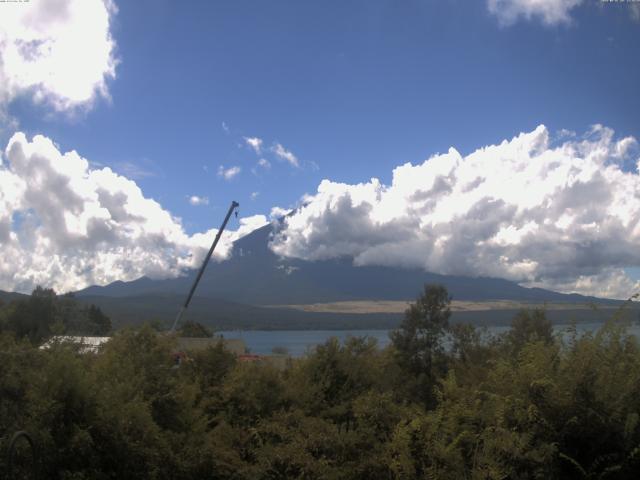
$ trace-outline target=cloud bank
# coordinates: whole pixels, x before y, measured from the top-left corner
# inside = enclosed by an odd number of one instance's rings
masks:
[[[435,155],[419,165],[405,164],[394,169],[391,185],[385,185],[375,178],[366,183],[351,185],[322,180],[315,195],[305,197],[304,206],[285,219],[282,229],[274,238],[270,247],[279,255],[313,260],[352,256],[356,265],[381,265],[420,268],[437,273],[505,278],[530,286],[540,286],[561,291],[626,298],[640,288],[624,274],[623,267],[640,266],[640,177],[637,170],[637,142],[632,136],[616,140],[611,129],[596,125],[584,136],[553,145],[547,128],[542,126],[497,145],[483,147],[464,157],[452,147],[446,154]]]
[[[417,268],[444,274],[502,277],[527,285],[624,299],[640,289],[640,284],[627,278],[623,268],[640,266],[640,187],[638,144],[633,137],[616,138],[612,130],[597,124],[582,137],[564,135],[553,141],[544,125],[502,143],[481,148],[464,157],[453,148],[416,165],[408,163],[395,168],[390,186],[375,179],[354,186],[322,180],[315,195],[304,196],[304,206],[285,218],[270,247],[281,256],[315,260],[349,256],[356,265],[381,265]],[[30,142],[23,133],[16,133],[7,145],[0,173],[0,289],[28,292],[38,283],[64,292],[116,280],[130,280],[146,275],[156,279],[178,275],[186,269],[198,266],[217,230],[188,235],[179,221],[154,200],[146,197],[135,182],[106,168],[95,169],[75,151],[62,153],[51,140],[38,134]],[[213,259],[220,260],[228,257],[232,241],[267,223],[263,215],[241,219],[238,229],[226,231]],[[274,207],[271,215],[280,218],[285,211]]]
[[[198,266],[216,233],[215,229],[193,235],[186,234],[179,219],[173,216],[157,202],[145,196],[135,182],[114,172],[109,168],[91,169],[88,161],[73,151],[62,153],[49,138],[37,135],[30,142],[23,133],[16,133],[9,142],[4,155],[7,162],[0,166],[0,289],[28,292],[37,284],[53,287],[58,291],[76,290],[94,284],[102,285],[117,280],[132,280],[144,275],[154,278],[161,278],[179,275],[184,269]],[[266,217],[259,215],[241,219],[238,229],[225,231],[213,258],[220,261],[229,254],[232,241],[267,223]]]
[[[108,98],[107,80],[115,77],[116,60],[114,55],[115,43],[110,32],[112,19],[116,12],[115,5],[109,0],[39,0],[25,3],[21,2],[3,3],[0,15],[0,111],[5,110],[11,101],[21,95],[30,95],[36,103],[46,103],[57,111],[72,111],[82,108],[89,108],[99,96]]]

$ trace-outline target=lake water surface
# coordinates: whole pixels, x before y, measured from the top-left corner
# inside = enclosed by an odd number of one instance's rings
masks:
[[[274,347],[284,347],[289,354],[295,357],[300,357],[311,351],[316,346],[325,342],[332,337],[336,337],[342,342],[350,336],[369,337],[375,338],[381,348],[386,346],[390,343],[389,334],[390,330],[298,330],[264,331],[257,330],[253,331],[220,331],[215,333],[222,335],[226,338],[240,338],[244,340],[251,353],[258,354],[271,354]],[[603,323],[582,323],[576,325],[578,333],[592,332],[597,331]],[[497,335],[509,330],[508,326],[487,327],[488,334]],[[635,324],[629,327],[628,332],[640,337],[640,325]],[[571,325],[563,324],[554,326],[554,331],[565,332]]]

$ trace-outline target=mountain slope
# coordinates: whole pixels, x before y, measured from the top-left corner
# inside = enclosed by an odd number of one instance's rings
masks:
[[[196,292],[197,296],[251,305],[273,305],[317,303],[350,300],[413,300],[419,293],[424,283],[439,283],[445,285],[454,299],[479,301],[501,299],[534,302],[552,302],[583,303],[600,299],[573,294],[568,295],[537,288],[525,288],[504,279],[447,276],[411,269],[371,266],[355,267],[350,258],[312,262],[296,259],[282,259],[275,254],[267,247],[273,226],[267,225],[236,241],[230,259],[219,263],[212,262],[207,268]],[[94,286],[77,292],[78,296],[94,296],[125,297],[155,294],[186,296],[197,272],[193,271],[180,278],[154,280],[144,277],[131,282],[116,282],[103,287]]]
[[[252,329],[269,330],[344,329],[395,328],[403,314],[344,314],[299,312],[293,309],[257,307],[211,298],[194,296],[188,310],[184,313],[183,320],[196,321],[218,330]],[[115,327],[140,324],[147,321],[158,321],[167,328],[171,325],[184,299],[183,295],[167,294],[144,294],[135,296],[119,297],[95,296],[83,296],[78,299],[88,304],[94,304],[100,307],[112,320]]]
[[[0,304],[5,303],[9,303],[13,301],[18,300],[26,299],[27,295],[11,292],[0,291]]]

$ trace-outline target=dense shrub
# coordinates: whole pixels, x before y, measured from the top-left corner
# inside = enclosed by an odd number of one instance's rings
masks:
[[[353,338],[343,344],[332,338],[307,357],[295,360],[283,372],[268,365],[240,363],[220,345],[193,355],[177,369],[171,357],[174,337],[159,334],[150,327],[120,330],[98,355],[83,354],[67,343],[43,351],[32,346],[30,330],[17,340],[15,328],[0,336],[0,472],[6,471],[6,445],[9,434],[21,428],[32,433],[39,447],[41,472],[44,478],[271,479],[289,478],[304,479],[521,479],[636,478],[640,468],[640,344],[619,322],[611,320],[595,334],[554,336],[542,310],[523,312],[515,318],[512,330],[490,340],[470,326],[447,326],[447,292],[426,290],[424,297],[438,300],[437,308],[426,304],[409,310],[407,319],[387,349],[379,349],[371,339]],[[448,333],[449,348],[443,348],[444,333]]]

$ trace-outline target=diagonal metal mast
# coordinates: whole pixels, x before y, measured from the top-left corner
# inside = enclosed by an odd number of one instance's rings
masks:
[[[233,212],[240,205],[236,201],[232,201],[231,205],[221,226],[202,264],[185,302],[178,313],[170,331],[173,332],[180,320],[184,312],[187,308],[211,256]]]

